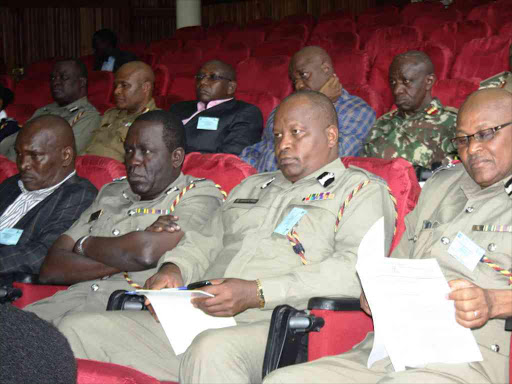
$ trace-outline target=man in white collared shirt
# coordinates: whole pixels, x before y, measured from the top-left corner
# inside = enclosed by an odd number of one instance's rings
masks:
[[[178,116],[182,121],[185,127],[186,139],[186,153],[197,151],[204,153],[229,153],[237,155],[247,146],[254,144],[260,140],[263,127],[263,120],[261,112],[258,107],[233,98],[237,87],[236,73],[232,66],[218,60],[213,60],[203,64],[196,76],[196,90],[197,100],[180,102],[171,106],[170,111]]]
[[[0,183],[0,248],[0,274],[20,272],[32,274],[37,274],[49,248],[58,236],[68,229],[71,225],[92,202],[98,191],[88,180],[77,177],[75,169],[76,146],[72,129],[66,120],[58,116],[46,115],[31,120],[20,132],[15,144],[17,166],[20,173]]]

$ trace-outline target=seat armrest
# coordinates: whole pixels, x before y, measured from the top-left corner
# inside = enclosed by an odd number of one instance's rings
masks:
[[[340,311],[360,311],[360,300],[352,298],[332,297],[312,297],[308,302],[308,310],[317,310]]]

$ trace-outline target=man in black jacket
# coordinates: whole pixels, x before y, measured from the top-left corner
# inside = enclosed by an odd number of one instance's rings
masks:
[[[94,66],[94,70],[101,70],[115,72],[123,65],[132,61],[137,61],[137,57],[134,53],[127,51],[121,51],[117,46],[117,36],[112,30],[105,28],[95,32],[92,39],[92,44],[94,51],[95,59]]]
[[[78,177],[75,170],[75,161],[76,153],[74,135],[71,127],[67,121],[60,117],[51,115],[45,115],[32,120],[21,129],[15,144],[19,174],[9,178],[0,185],[0,269],[1,274],[19,272],[37,274],[48,250],[55,240],[77,220],[82,212],[91,204],[98,191],[88,180]]]
[[[182,120],[185,127],[187,147],[185,152],[222,153],[229,153],[237,155],[247,146],[254,144],[260,140],[263,126],[263,120],[261,112],[258,107],[235,99],[234,94],[237,86],[236,73],[232,66],[221,61],[214,60],[208,62],[203,65],[196,76],[196,88],[197,100],[181,102],[171,106],[170,111],[175,114]]]

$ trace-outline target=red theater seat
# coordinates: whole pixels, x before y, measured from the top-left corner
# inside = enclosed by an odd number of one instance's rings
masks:
[[[251,52],[250,48],[244,43],[231,43],[229,44],[223,44],[221,48],[215,49],[210,49],[203,52],[203,63],[215,59],[220,60],[227,63],[231,65],[235,68],[241,62],[249,57]]]
[[[378,92],[377,92],[367,84],[361,85],[350,85],[343,87],[351,94],[357,96],[361,98],[365,101],[375,110],[376,114],[376,118],[387,112],[386,106],[384,104],[381,97]]]
[[[11,104],[6,108],[6,112],[8,116],[16,120],[20,126],[24,124],[28,120],[29,120],[38,108],[36,106],[29,104]]]
[[[367,84],[370,71],[370,60],[368,54],[364,51],[355,50],[353,51],[336,51],[332,52],[331,57],[332,58],[335,72],[338,76],[343,85],[358,85]]]
[[[25,75],[24,79],[42,79],[47,80],[49,79],[58,58],[54,58],[35,62],[28,66],[25,71]]]
[[[6,75],[0,75],[0,85],[10,89],[10,90],[14,92],[15,90],[15,84],[14,80],[11,76],[4,74]]]
[[[335,51],[350,51],[359,50],[360,44],[360,38],[358,34],[351,32],[337,32],[327,35],[321,36],[317,35],[310,38],[307,43],[308,46],[313,45],[319,46],[326,50],[330,54]]]
[[[404,25],[396,25],[398,26],[386,27],[375,30],[365,46],[370,58],[371,62],[373,62],[378,54],[382,53],[384,49],[388,49],[391,47],[404,47],[412,44],[421,42],[422,38],[421,31],[416,27]]]
[[[177,51],[181,49],[184,43],[180,40],[174,39],[164,39],[166,40],[155,41],[151,42],[148,49],[150,52],[154,54],[156,62],[158,62],[161,56],[169,52]]]
[[[113,181],[114,179],[126,176],[126,170],[124,164],[116,160],[105,157],[93,155],[83,155],[76,158],[75,168],[78,176],[86,178],[99,190],[104,185]]]
[[[462,48],[463,45],[473,39],[478,38],[488,37],[492,35],[492,31],[490,27],[486,22],[477,20],[467,20],[455,23],[446,23],[429,35],[428,40],[435,43],[439,43],[444,45],[451,49],[454,54],[458,54]]]
[[[271,41],[287,39],[294,38],[292,39],[297,39],[303,42],[307,40],[309,36],[309,32],[306,26],[299,24],[283,24],[275,27],[270,32],[267,36],[265,40]]]
[[[303,41],[298,39],[292,38],[287,39],[271,41],[266,41],[253,48],[251,55],[255,57],[259,57],[274,56],[281,55],[291,57],[304,46]]]
[[[356,24],[352,19],[348,18],[337,20],[327,20],[319,22],[314,28],[312,32],[312,36],[310,37],[316,36],[320,37],[330,35],[337,32],[356,32]]]
[[[231,22],[221,22],[209,27],[208,26],[207,34],[210,35],[210,33],[221,36],[225,36],[227,34],[231,32],[236,32],[240,30],[240,28],[238,25]]]
[[[321,15],[318,19],[319,23],[324,21],[331,20],[338,20],[349,19],[354,20],[352,14],[346,11],[342,10],[338,10],[338,11],[329,12]]]
[[[96,105],[109,104],[112,97],[114,86],[114,73],[107,71],[93,71],[88,74],[88,98],[92,105]]]
[[[281,100],[292,92],[292,85],[289,79],[288,73],[288,69],[290,58],[287,56],[270,56],[268,57],[252,57],[238,64],[237,69],[238,87],[236,88],[240,91],[244,91],[267,92]]]
[[[507,38],[511,38],[512,40],[512,21],[509,22],[505,24],[500,28],[499,35],[500,36]]]
[[[204,38],[206,34],[206,30],[204,27],[200,26],[188,26],[190,27],[185,27],[177,29],[173,37],[176,39],[179,39],[184,41],[194,39],[202,39]]]
[[[199,48],[192,48],[188,49],[181,49],[177,51],[169,52],[162,55],[158,61],[157,64],[165,65],[168,69],[171,75],[195,75],[197,72],[200,66],[202,58],[202,50]]]
[[[404,6],[400,14],[403,24],[412,24],[415,19],[426,14],[436,14],[441,13],[445,11],[444,5],[439,2],[434,3],[432,2],[421,2],[417,3],[409,3]]]
[[[508,38],[497,36],[490,36],[492,37],[471,40],[463,46],[461,51],[455,60],[451,73],[451,78],[472,79],[476,79],[483,80],[500,72],[508,70],[509,66],[509,51],[512,38]]]
[[[0,155],[0,184],[8,178],[18,173],[18,170],[15,162],[11,161],[6,157],[2,155]]]
[[[171,81],[169,72],[168,67],[162,64],[158,64],[153,68],[155,79],[153,94],[155,96],[162,96],[167,94]]]
[[[79,57],[79,60],[83,62],[87,69],[88,73],[91,73],[94,69],[94,61],[95,63],[94,55],[87,55]]]
[[[291,15],[287,16],[280,20],[279,24],[283,25],[286,24],[290,24],[295,25],[300,24],[305,26],[310,33],[316,23],[315,19],[312,15],[308,14],[297,14],[295,15]]]
[[[458,11],[454,10],[452,13],[447,11],[440,13],[423,15],[416,18],[412,24],[420,30],[425,41],[431,33],[439,29],[439,25],[449,22],[456,22],[462,20],[462,14]]]
[[[181,100],[196,100],[196,82],[194,76],[190,75],[179,75],[174,77],[168,89],[167,96],[172,95],[176,97]]]
[[[245,43],[248,47],[252,48],[256,46],[264,41],[266,32],[262,29],[244,29],[239,31],[232,31],[226,34],[224,42],[223,40],[223,45],[226,45],[238,43]]]
[[[442,80],[438,80],[434,85],[432,91],[432,95],[439,98],[443,105],[459,108],[468,96],[479,88],[479,82],[463,79],[446,79]]]
[[[280,102],[278,98],[266,92],[236,91],[236,98],[238,99],[257,106],[261,110],[263,117],[265,126],[268,117],[274,108],[278,106]]]
[[[209,49],[216,49],[220,47],[222,40],[221,36],[217,35],[213,35],[203,39],[192,39],[184,41],[184,49],[197,48],[201,48],[203,51]]]
[[[50,90],[50,86],[49,75],[44,78],[25,78],[18,82],[16,86],[14,104],[28,104],[39,108],[54,102]]]

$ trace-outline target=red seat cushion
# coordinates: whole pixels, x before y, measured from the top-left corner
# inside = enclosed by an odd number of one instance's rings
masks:
[[[242,180],[251,175],[257,173],[256,169],[241,160],[236,155],[219,153],[213,154],[202,154],[197,152],[193,152],[186,155],[182,170],[183,173],[200,178],[207,178],[212,180],[217,184],[219,184],[226,193],[230,192],[232,188],[239,184]]]
[[[23,292],[22,297],[15,301],[13,305],[21,309],[30,304],[39,300],[49,297],[53,295],[57,292],[68,288],[68,286],[58,285],[42,285],[34,284],[13,282],[13,286],[19,289]]]
[[[111,182],[115,179],[121,177],[126,176],[126,170],[124,164],[116,160],[105,157],[93,155],[83,155],[76,158],[75,168],[78,176],[86,178],[99,190],[104,185]]]
[[[89,101],[93,104],[105,104],[110,102],[113,93],[114,85],[114,76],[112,72],[108,71],[93,71],[88,74],[88,97]]]
[[[77,359],[77,384],[161,384],[166,383],[160,381],[153,377],[145,374],[132,368],[116,364],[83,359]]]
[[[457,56],[451,72],[451,78],[476,79],[483,80],[497,73],[505,71],[509,69],[509,51],[512,38],[508,37],[492,36],[487,38],[474,39],[465,44],[460,52]]]
[[[292,92],[292,85],[288,76],[288,69],[290,58],[287,56],[271,56],[267,57],[250,57],[237,65],[238,91],[245,91],[268,92],[281,100]]]
[[[6,157],[2,155],[0,155],[0,183],[1,183],[8,178],[18,173],[18,169],[17,168],[16,163],[10,160]]]
[[[338,51],[337,50],[332,52],[331,57],[332,58],[335,72],[338,76],[343,85],[358,85],[367,84],[370,71],[370,60],[368,54],[364,51],[357,50],[347,51],[342,50]]]
[[[265,126],[268,117],[274,108],[278,106],[280,102],[278,98],[266,92],[236,91],[236,98],[238,99],[257,106],[261,110],[263,117]]]
[[[508,38],[512,38],[512,21],[509,22],[501,26],[499,33],[500,36]]]
[[[445,79],[443,80],[438,80],[434,85],[432,91],[432,95],[440,99],[443,105],[448,106],[452,106],[456,108],[459,108],[468,96],[473,92],[477,90],[480,82],[463,79]]]

